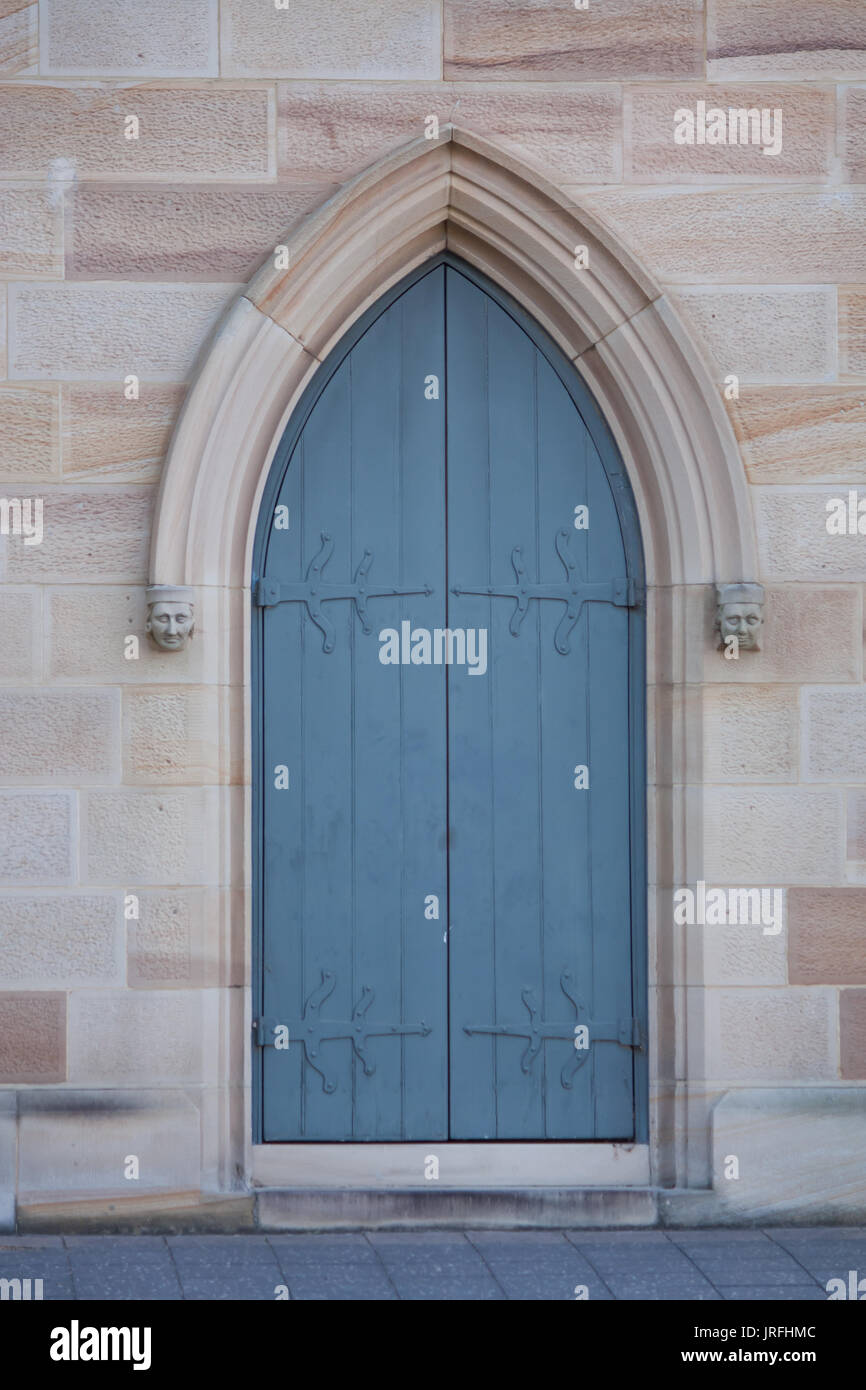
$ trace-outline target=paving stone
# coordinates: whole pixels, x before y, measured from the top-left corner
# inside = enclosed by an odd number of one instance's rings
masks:
[[[725,1301],[825,1301],[827,1296],[825,1291],[813,1287],[803,1286],[786,1286],[782,1285],[762,1286],[739,1285],[720,1287],[720,1294]]]

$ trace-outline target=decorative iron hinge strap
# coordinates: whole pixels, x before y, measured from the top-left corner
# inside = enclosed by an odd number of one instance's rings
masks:
[[[307,1063],[322,1077],[322,1089],[328,1095],[337,1090],[337,1082],[325,1072],[320,1056],[321,1044],[326,1041],[349,1040],[366,1076],[372,1076],[376,1070],[367,1050],[368,1040],[373,1037],[428,1036],[432,1030],[423,1020],[417,1025],[367,1021],[366,1016],[375,998],[375,991],[367,985],[362,987],[361,996],[348,1021],[322,1018],[320,1009],[336,988],[336,977],[333,972],[322,970],[320,983],[305,1001],[302,1020],[257,1019],[254,1024],[255,1045],[262,1047],[275,1045],[274,1031],[278,1027],[287,1027],[291,1045],[302,1045]]]
[[[569,1041],[574,1048],[561,1070],[561,1084],[566,1089],[572,1089],[574,1075],[587,1059],[589,1048],[575,1048],[577,1027],[586,1026],[590,1045],[596,1042],[613,1042],[640,1052],[646,1049],[645,1034],[641,1021],[636,1018],[603,1021],[589,1019],[583,1001],[575,995],[573,978],[567,970],[560,975],[560,988],[575,1010],[575,1019],[569,1022],[544,1020],[532,989],[521,989],[521,998],[530,1016],[523,1022],[464,1026],[467,1035],[512,1036],[527,1039],[528,1043],[521,1060],[521,1069],[527,1075],[545,1040]]]
[[[257,580],[253,589],[253,601],[256,606],[269,607],[286,602],[300,602],[305,605],[308,615],[323,633],[323,651],[330,653],[335,647],[335,627],[324,613],[322,604],[338,600],[352,600],[363,631],[368,635],[372,630],[367,610],[368,599],[421,594],[429,596],[434,590],[427,584],[415,588],[403,589],[392,586],[371,586],[368,582],[368,575],[373,562],[373,553],[366,548],[351,583],[330,583],[322,579],[322,573],[334,550],[334,542],[328,533],[321,533],[321,547],[310,563],[304,581],[279,582],[264,576]]]
[[[608,602],[619,607],[631,608],[640,606],[644,598],[644,586],[632,577],[619,577],[603,581],[581,581],[577,576],[577,564],[570,550],[571,534],[563,528],[556,535],[555,549],[566,570],[566,578],[563,582],[536,583],[528,581],[521,547],[514,547],[511,558],[517,582],[513,585],[494,585],[473,587],[455,586],[452,591],[457,596],[468,594],[490,597],[506,597],[514,599],[515,607],[509,626],[512,635],[517,636],[532,601],[554,600],[565,603],[566,610],[556,629],[554,644],[559,654],[568,654],[570,636],[579,619],[584,601]]]
[[[254,1046],[261,1048],[275,1045],[275,1034],[278,1027],[285,1026],[282,1021],[274,1018],[258,1018],[253,1021],[252,1028]]]

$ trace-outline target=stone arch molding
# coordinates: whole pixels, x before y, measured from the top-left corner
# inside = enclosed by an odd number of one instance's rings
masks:
[[[354,320],[394,283],[432,256],[448,248],[491,277],[541,323],[581,372],[609,423],[629,472],[642,525],[648,585],[660,587],[756,578],[754,536],[745,480],[735,439],[717,389],[671,304],[631,254],[592,216],[575,206],[533,170],[485,140],[449,126],[435,143],[419,138],[350,182],[286,238],[289,269],[277,271],[270,260],[227,313],[206,352],[172,440],[157,503],[151,551],[150,583],[238,589],[247,585],[258,502],[273,455],[292,410],[316,368]],[[575,247],[587,247],[588,265],[575,269]]]

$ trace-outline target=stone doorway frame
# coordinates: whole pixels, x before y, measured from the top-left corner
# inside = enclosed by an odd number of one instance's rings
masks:
[[[688,640],[711,584],[756,577],[757,556],[744,470],[720,394],[671,302],[609,230],[525,164],[476,136],[445,126],[436,141],[415,140],[352,180],[285,238],[289,269],[277,271],[271,257],[225,316],[203,356],[169,449],[155,510],[149,582],[194,586],[204,664],[210,680],[229,689],[208,736],[221,745],[226,765],[242,767],[241,785],[226,790],[211,880],[234,890],[234,933],[244,933],[245,988],[219,991],[206,1015],[205,1056],[210,1059],[203,1101],[202,1185],[206,1191],[228,1192],[257,1181],[250,1116],[251,810],[250,589],[252,547],[261,496],[279,440],[311,376],[350,326],[403,276],[447,248],[486,274],[542,325],[581,374],[607,421],[629,473],[643,536],[647,580],[648,922],[650,1064],[650,1183],[654,1188],[705,1189],[711,1185],[707,1123],[714,1097],[703,1083],[705,1036],[700,940],[673,941],[670,889],[699,879],[703,855],[701,800],[703,639]],[[588,249],[586,267],[575,269],[577,247]],[[600,1175],[608,1187],[618,1186],[616,1168]]]

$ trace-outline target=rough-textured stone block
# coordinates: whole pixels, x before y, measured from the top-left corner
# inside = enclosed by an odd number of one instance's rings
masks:
[[[797,780],[799,730],[797,690],[792,688],[767,685],[706,686],[703,693],[703,777],[710,782],[788,782]]]
[[[679,183],[719,178],[759,180],[763,183],[773,179],[822,179],[828,174],[834,152],[835,120],[835,89],[800,86],[743,86],[694,84],[627,88],[625,98],[626,179],[652,179]],[[776,154],[766,154],[760,143],[742,143],[738,123],[728,133],[729,143],[676,144],[674,113],[683,108],[695,113],[697,101],[704,101],[706,112],[721,109],[727,118],[730,110],[782,111],[781,124],[771,122],[766,134],[781,133],[781,145]],[[746,138],[752,139],[751,125]]]
[[[857,0],[801,0],[792,5],[786,0],[760,0],[745,7],[739,0],[707,0],[707,46],[708,74],[711,78],[734,77],[770,77],[792,75],[803,77],[866,75],[866,15]]]
[[[572,5],[528,4],[523,0],[445,0],[445,77],[462,77],[555,80],[617,79],[627,77],[686,77],[703,75],[704,63],[702,4],[697,0],[606,0],[603,5],[590,4],[586,10],[576,11]]]
[[[762,633],[760,653],[742,654],[736,665],[737,683],[793,682],[852,682],[861,680],[862,630],[860,586],[812,587],[799,583],[787,586],[765,585],[765,622]],[[708,591],[694,617],[696,637],[703,632],[706,643],[702,675],[706,682],[725,682],[731,679],[731,664],[709,641],[714,596]]]
[[[8,278],[47,279],[63,277],[64,260],[60,200],[50,188],[8,187],[0,189],[0,276]]]
[[[123,984],[123,920],[119,897],[102,894],[86,895],[44,895],[29,897],[19,895],[0,897],[0,983],[3,987],[62,988],[84,985]]]
[[[259,86],[132,86],[108,94],[99,86],[60,87],[10,84],[0,87],[0,127],[5,132],[0,154],[0,177],[43,177],[61,161],[77,178],[167,179],[261,179],[273,176],[271,136],[273,117],[271,91]],[[127,122],[132,115],[138,119],[138,138],[126,138],[135,128]]]
[[[228,76],[285,76],[301,78],[384,79],[440,77],[441,64],[441,7],[437,0],[377,0],[375,6],[339,6],[327,0],[293,0],[287,9],[277,10],[273,3],[250,6],[246,0],[221,0],[221,71]]]
[[[866,191],[847,189],[838,193],[791,188],[752,188],[676,191],[666,189],[626,187],[579,195],[582,201],[615,231],[654,274],[668,283],[829,283],[866,281]]]
[[[182,682],[197,679],[200,673],[203,644],[198,624],[194,638],[182,652],[166,653],[153,646],[145,634],[146,606],[145,588],[115,588],[100,586],[80,589],[72,588],[50,593],[47,599],[47,624],[49,639],[48,675],[51,680],[130,682]],[[135,649],[128,641],[131,636],[138,639],[138,657],[127,658],[126,653]]]
[[[829,287],[794,289],[773,288],[760,290],[726,289],[682,289],[674,298],[696,340],[716,365],[717,380],[721,381],[731,372],[742,381],[773,382],[783,380],[826,380],[836,374],[836,293]]]
[[[41,544],[27,545],[24,537],[5,537],[6,577],[12,582],[145,582],[154,491],[149,488],[95,488],[82,491],[60,488],[46,490],[43,496],[43,539]]]
[[[847,376],[866,377],[866,290],[855,286],[844,286],[839,288],[838,301],[840,344],[840,372]]]
[[[147,382],[139,383],[139,400],[127,400],[122,383],[66,383],[61,388],[62,409],[61,460],[63,475],[85,481],[154,482],[159,479],[164,458],[186,391],[184,386]]]
[[[762,573],[769,579],[811,580],[866,579],[866,547],[861,535],[830,535],[827,530],[828,513],[827,502],[841,498],[847,503],[847,490],[828,486],[808,490],[780,488],[755,489],[753,497]]]
[[[866,1079],[866,989],[848,989],[841,992],[839,1020],[840,1028],[841,1076],[847,1080]]]
[[[66,1080],[66,995],[62,993],[42,992],[0,992],[0,1084],[56,1082]]]
[[[866,984],[866,887],[794,887],[788,891],[788,959],[789,979],[791,984]]]
[[[220,743],[225,730],[222,708],[227,712],[234,701],[229,691],[214,686],[194,687],[182,687],[126,689],[123,699],[124,782],[162,785],[196,785],[230,780],[232,771]],[[236,780],[240,777],[241,767],[233,769]]]
[[[143,6],[136,0],[41,0],[41,72],[48,75],[128,75],[183,76],[218,75],[218,0],[150,0]]]
[[[202,993],[195,991],[182,992],[83,990],[70,995],[69,1018],[69,1080],[81,1084],[153,1084],[155,1080],[165,1086],[194,1084],[202,1080]]]
[[[843,159],[846,181],[853,183],[866,183],[866,86],[845,88],[843,92],[843,102],[841,115],[843,135]],[[866,62],[864,62],[864,74],[866,74]],[[864,35],[866,35],[866,25],[864,25]]]
[[[767,788],[708,786],[703,793],[704,816],[703,835],[704,850],[703,877],[707,883],[772,886],[801,883],[821,883],[842,877],[843,849],[841,792],[791,787]]]
[[[205,340],[240,288],[233,285],[93,284],[17,285],[10,287],[10,376],[59,379],[92,378],[116,381],[121,388],[127,375],[177,382],[185,380]]]
[[[714,927],[682,927],[681,932],[703,932],[703,960],[696,963],[696,970],[689,983],[703,983],[710,986],[733,986],[783,985],[787,982],[786,967],[786,928],[776,934],[764,934],[762,925],[749,924]],[[787,921],[783,906],[783,922]]]
[[[18,681],[29,682],[37,680],[39,675],[40,655],[35,627],[37,619],[40,615],[40,599],[36,591],[18,590],[4,586],[0,591],[0,650],[2,657],[0,664],[0,682],[5,684]]]
[[[742,988],[707,990],[708,1079],[725,1081],[748,1080],[766,1082],[789,1080],[796,1081],[835,1079],[838,1073],[835,1024],[836,992],[831,989]]]
[[[442,128],[448,122],[486,137],[522,159],[543,167],[555,180],[572,182],[616,180],[620,175],[620,93],[617,87],[526,87],[458,83],[437,85],[403,84],[336,87],[331,84],[281,84],[279,91],[279,152],[281,176],[295,180],[346,179],[400,145],[424,136],[427,117],[435,114]]]
[[[59,393],[55,386],[0,387],[0,437],[2,444],[0,455],[0,476],[5,481],[34,482],[56,476],[59,469]]]
[[[9,76],[35,70],[38,59],[38,4],[29,0],[0,0],[0,73]]]
[[[803,774],[805,780],[845,782],[863,782],[866,778],[866,691],[862,686],[852,689],[811,690],[804,692],[804,717],[805,729]]]
[[[832,482],[850,484],[866,482],[866,391],[853,385],[779,386],[747,386],[741,390],[739,399],[726,402],[750,481],[757,484]]]
[[[246,282],[263,261],[274,254],[274,248],[284,242],[288,230],[311,209],[325,202],[336,186],[322,182],[322,172],[312,186],[295,189],[280,187],[256,188],[125,188],[89,185],[78,189],[66,220],[70,227],[67,272],[68,279],[125,279],[150,276],[168,279]]]
[[[837,1221],[860,1221],[866,1200],[866,1172],[862,1160],[862,1136],[866,1122],[866,1089],[842,1087],[766,1088],[728,1092],[715,1106],[712,1120],[713,1180],[718,1198],[731,1213],[743,1220]],[[724,1174],[728,1155],[739,1158],[739,1179],[726,1181]]]
[[[128,951],[127,977],[131,988],[188,988],[242,985],[244,981],[243,943],[245,922],[240,892],[214,889],[150,891],[139,894],[139,917],[127,923]]]
[[[866,861],[866,793],[855,790],[847,792],[847,856],[849,860]]]
[[[85,832],[84,860],[88,882],[128,885],[214,883],[219,859],[217,830],[219,805],[215,791],[171,790],[163,792],[129,789],[87,792],[82,816]]]
[[[39,793],[28,791],[0,792],[0,882],[15,886],[35,885],[39,887],[69,883],[74,873],[74,860],[72,839],[74,816],[72,796],[67,792]]]
[[[193,1097],[181,1091],[79,1090],[26,1092],[20,1099],[19,1186],[22,1200],[51,1202],[78,1193],[129,1199],[138,1193],[197,1189],[200,1184],[200,1116]],[[138,1158],[138,1179],[130,1181],[125,1175],[129,1155]]]
[[[0,726],[3,730],[2,763],[4,780],[8,782],[84,784],[118,779],[120,771],[120,704],[118,692],[68,690],[31,689],[0,691]]]

